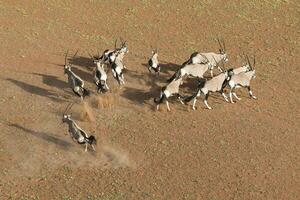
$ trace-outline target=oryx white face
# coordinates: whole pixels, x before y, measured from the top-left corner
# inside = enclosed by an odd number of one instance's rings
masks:
[[[63,124],[64,123],[70,120],[71,116],[71,115],[64,114],[62,120]]]
[[[120,48],[120,53],[125,52],[123,53],[128,53],[129,51],[126,45],[123,45],[121,49]]]
[[[71,66],[69,64],[65,64],[67,65],[64,65],[64,74],[68,73],[66,72],[69,71],[71,70]]]
[[[116,53],[112,53],[109,58],[111,62],[114,62],[116,58]]]
[[[94,58],[93,63],[96,64],[100,63],[100,60],[99,59],[95,59]]]
[[[245,72],[251,71],[251,68],[249,64],[244,65],[242,66]]]
[[[253,70],[253,73],[252,78],[255,79],[256,77],[255,70]]]
[[[152,57],[157,57],[158,56],[158,52],[157,51],[153,51],[152,49]]]
[[[228,61],[228,57],[226,53],[225,54],[225,51],[223,55],[222,53],[224,62],[227,62]]]

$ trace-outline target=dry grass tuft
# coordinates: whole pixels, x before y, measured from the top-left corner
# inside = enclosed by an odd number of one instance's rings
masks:
[[[107,108],[111,108],[114,107],[114,106],[119,104],[119,94],[115,92],[112,91],[111,93],[107,93],[100,96],[96,98],[96,107],[99,109]]]
[[[93,114],[90,106],[85,102],[83,102],[83,107],[82,112],[80,116],[81,120],[85,121],[94,122],[95,122],[95,118]]]

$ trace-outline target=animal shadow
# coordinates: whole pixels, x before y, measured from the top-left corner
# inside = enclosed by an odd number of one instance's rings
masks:
[[[82,67],[84,67],[90,70],[90,72],[93,68],[95,64],[93,63],[92,59],[87,57],[81,56],[75,56],[77,57],[70,58],[69,61],[70,64]]]
[[[67,82],[60,80],[59,80],[57,76],[49,75],[38,73],[31,73],[34,75],[41,76],[42,78],[43,83],[49,86],[59,88],[57,89],[61,89],[68,88],[68,86]]]
[[[14,84],[21,88],[25,91],[29,93],[44,97],[46,97],[52,100],[52,101],[59,102],[63,102],[64,100],[65,99],[61,99],[57,94],[53,92],[37,86],[31,85],[27,83],[21,81],[8,78],[7,81],[9,81]]]
[[[158,64],[160,65],[161,70],[160,72],[165,74],[169,74],[169,75],[174,73],[175,72],[179,69],[180,69],[181,65],[169,62],[166,62]],[[143,66],[146,67],[146,68],[148,72],[148,67],[149,67],[148,63],[142,63]]]
[[[23,131],[33,136],[46,141],[49,142],[53,143],[59,146],[64,149],[69,149],[72,145],[72,144],[56,137],[51,135],[48,133],[43,132],[39,132],[32,130],[29,129],[22,126],[18,124],[9,124],[9,126],[14,127]]]

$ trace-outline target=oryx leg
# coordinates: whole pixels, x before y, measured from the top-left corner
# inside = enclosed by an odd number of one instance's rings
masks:
[[[222,95],[226,102],[229,102],[227,97],[222,88],[221,91],[220,91]]]
[[[114,69],[112,69],[113,77],[117,78],[115,77],[117,77],[116,73]]]
[[[121,81],[123,85],[125,84],[123,72],[121,75]]]
[[[247,87],[249,94],[249,96],[253,98],[253,99],[257,99],[258,98],[254,96],[250,88],[250,86]]]
[[[193,105],[192,109],[195,110],[196,109],[195,105],[198,97],[200,97],[201,93],[201,91],[199,90],[195,98],[194,97]]]
[[[223,69],[222,71],[221,67],[218,66],[218,70],[221,72],[223,72]]]
[[[208,92],[205,96],[205,98],[204,102],[206,106],[208,109],[213,109],[208,105],[207,101],[209,94]]]
[[[195,110],[196,110],[195,103],[196,105],[197,97],[195,97],[193,103],[192,109]]]
[[[85,152],[87,152],[87,148],[88,144],[86,142],[85,144]]]
[[[184,105],[184,102],[182,101],[182,97],[178,92],[177,97],[180,102],[180,103]]]
[[[235,92],[232,92],[233,96],[238,100],[240,100],[242,99],[238,97]]]
[[[160,104],[157,104],[156,109],[156,110],[160,110],[159,109]]]
[[[230,102],[233,103],[234,103],[232,96],[233,90],[234,92],[234,87],[232,88],[230,88],[229,96],[230,98]]]
[[[213,76],[213,69],[210,69],[210,72],[212,78]]]
[[[93,144],[91,144],[93,150],[96,151],[96,150]]]
[[[159,110],[160,105],[161,101],[162,96],[163,98],[163,93],[161,91],[160,95],[156,108],[156,110]]]
[[[167,99],[166,100],[167,110],[170,111],[169,103]]]
[[[106,82],[105,81],[105,86],[108,91],[109,89],[109,88]]]

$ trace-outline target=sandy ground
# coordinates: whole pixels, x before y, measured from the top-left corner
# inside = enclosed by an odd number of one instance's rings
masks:
[[[217,0],[191,1],[143,0],[101,1],[96,0],[82,1],[37,0],[33,1],[0,0],[0,83],[1,87],[0,106],[0,199],[193,199],[234,199],[241,200],[268,199],[300,200],[300,169],[299,80],[300,2],[291,0],[275,0],[253,1],[237,0],[227,1]],[[246,90],[238,90],[242,100],[234,104],[226,103],[220,94],[213,94],[208,100],[214,110],[207,110],[201,100],[197,103],[198,110],[194,111],[175,100],[170,103],[171,112],[167,112],[164,104],[158,113],[154,109],[153,98],[158,96],[160,88],[179,66],[195,51],[207,52],[219,50],[215,40],[217,36],[224,38],[229,56],[228,66],[238,67],[244,62],[241,56],[243,52],[257,57],[256,71],[258,76],[252,81],[252,89],[258,100],[250,99]],[[113,47],[115,39],[121,37],[126,38],[130,53],[124,57],[128,69],[125,73],[125,86],[119,88],[109,72],[109,83],[113,91],[106,95],[96,94],[92,76],[94,66],[86,51],[95,52]],[[98,138],[97,151],[85,153],[84,148],[73,142],[67,133],[67,125],[61,123],[62,113],[69,102],[75,102],[71,111],[73,117],[81,127]],[[69,48],[72,55],[79,48],[79,55],[69,60],[73,65],[74,72],[81,76],[93,94],[82,103],[70,90],[63,72],[64,54]],[[160,77],[149,74],[145,65],[151,53],[151,47],[159,49],[159,58],[162,63],[162,73]],[[192,80],[184,86],[184,93],[189,94],[188,86],[194,87]],[[83,114],[89,109],[89,119]]]

